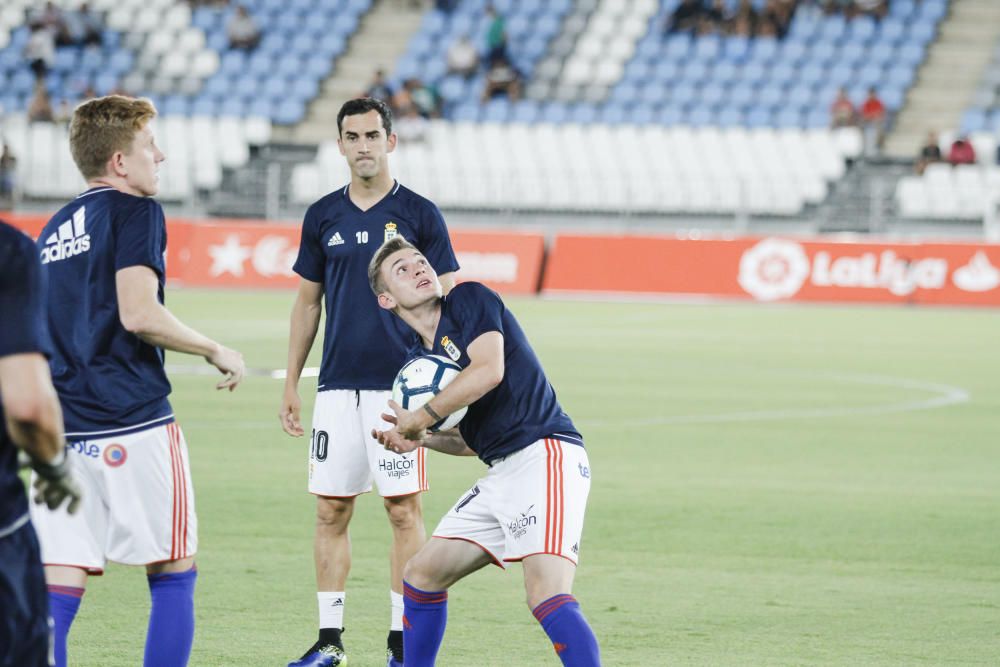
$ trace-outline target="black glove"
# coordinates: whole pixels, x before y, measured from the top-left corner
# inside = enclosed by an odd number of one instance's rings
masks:
[[[43,503],[51,510],[57,509],[65,500],[69,500],[67,511],[71,515],[77,511],[81,497],[81,490],[72,475],[66,455],[63,452],[56,463],[45,463],[32,458],[31,465],[37,476],[33,486],[35,490],[34,501],[39,504]]]

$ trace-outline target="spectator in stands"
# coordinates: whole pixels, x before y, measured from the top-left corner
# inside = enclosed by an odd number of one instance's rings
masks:
[[[975,164],[976,160],[976,156],[974,148],[966,135],[959,135],[952,144],[948,156],[948,160],[952,165],[967,164]]]
[[[837,95],[830,109],[831,123],[831,127],[835,128],[856,126],[857,122],[855,108],[848,96],[845,88],[842,87],[838,89]]]
[[[239,5],[227,25],[227,34],[230,45],[233,49],[253,50],[259,43],[261,36],[260,29],[244,5]]]
[[[750,37],[756,33],[758,18],[757,12],[753,6],[751,0],[741,0],[736,12],[731,23],[730,33],[737,36]]]
[[[938,135],[934,132],[929,132],[925,143],[921,149],[920,153],[915,165],[915,170],[918,175],[922,174],[928,164],[942,161],[943,158],[939,143]]]
[[[756,34],[760,36],[774,36],[781,39],[787,34],[796,6],[796,0],[768,0],[760,16]]]
[[[44,79],[55,62],[55,43],[53,33],[41,23],[32,23],[30,30],[30,36],[25,46],[23,54],[38,81]]]
[[[886,108],[878,96],[875,87],[870,87],[866,98],[860,109],[860,118],[865,140],[865,154],[871,156],[876,154],[881,146],[885,128],[886,116]]]
[[[72,118],[73,109],[68,100],[64,98],[59,101],[59,102],[54,113],[53,118],[54,122],[68,127],[69,124]]]
[[[705,11],[702,0],[682,0],[673,13],[669,16],[665,25],[665,32],[670,33],[690,33],[696,30]]]
[[[492,59],[487,71],[485,85],[481,101],[485,102],[497,96],[505,96],[512,102],[521,98],[521,76],[517,69],[512,65],[506,57],[500,56]]]
[[[67,44],[67,35],[66,26],[62,10],[49,0],[44,5],[33,10],[28,15],[28,24],[33,28],[37,26],[46,29],[52,37],[54,42],[60,45]]]
[[[29,102],[27,111],[30,122],[52,122],[54,119],[54,114],[46,85],[43,79],[36,80],[33,94]]]
[[[871,16],[879,20],[885,17],[888,12],[888,4],[887,0],[854,0],[851,10],[852,16],[865,15]]]
[[[492,62],[497,57],[507,58],[507,38],[505,20],[503,16],[499,14],[494,6],[491,4],[486,6],[486,14],[490,19],[486,35],[487,55],[488,60]]]
[[[98,46],[102,45],[103,22],[99,15],[91,12],[88,3],[82,3],[77,11],[66,13],[65,18],[66,33],[71,44],[82,46],[93,45]]]
[[[422,117],[427,118],[434,118],[440,116],[440,100],[435,90],[420,79],[413,78],[407,81],[405,85],[410,95],[411,104]]]
[[[391,105],[394,101],[394,91],[386,80],[384,70],[380,68],[376,70],[373,82],[368,87],[362,96],[380,100]]]
[[[479,55],[471,40],[466,35],[462,35],[452,43],[447,52],[447,60],[448,72],[460,75],[465,78],[469,78],[475,74],[479,66]]]
[[[9,145],[5,141],[0,156],[0,199],[10,199],[13,194],[16,181],[16,167],[17,159]]]
[[[421,143],[425,141],[426,137],[428,120],[422,116],[418,112],[415,106],[412,105],[397,117],[394,128],[399,140],[405,144],[412,143]]]

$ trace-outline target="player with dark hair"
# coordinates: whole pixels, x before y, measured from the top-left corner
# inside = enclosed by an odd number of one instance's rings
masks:
[[[4,323],[0,330],[0,666],[41,667],[49,665],[50,637],[48,602],[37,537],[30,521],[24,487],[18,475],[17,447],[25,452],[38,476],[36,484],[36,502],[44,502],[54,511],[67,499],[69,513],[76,511],[80,498],[79,488],[73,480],[64,448],[62,415],[45,356],[47,352],[40,266],[32,240],[17,230],[0,221],[0,320]]]
[[[368,263],[384,240],[403,237],[421,248],[449,288],[458,266],[441,213],[432,202],[402,186],[391,176],[388,158],[396,144],[391,113],[383,102],[366,97],[346,102],[338,113],[338,145],[351,169],[351,182],[311,205],[304,218],[299,253],[294,269],[301,278],[291,317],[286,381],[279,417],[286,434],[302,437],[298,383],[325,307],[326,323],[309,458],[309,491],[317,496],[317,520],[314,546],[320,626],[318,639],[292,667],[339,666],[345,659],[343,640],[345,590],[351,556],[348,529],[357,495],[370,491],[374,481],[383,500],[393,532],[390,590],[391,616],[387,645],[390,657],[402,661],[402,568],[426,541],[419,493],[427,489],[423,452],[402,455],[386,451],[366,436],[374,428],[386,428],[380,418],[394,377],[406,357],[405,333],[397,320],[379,308],[370,295],[367,278]]]
[[[38,531],[54,623],[56,665],[66,665],[66,638],[81,601],[88,576],[102,573],[107,560],[146,567],[152,603],[145,648],[144,666],[179,667],[187,664],[194,636],[194,590],[196,577],[197,525],[186,443],[167,399],[171,389],[164,367],[164,349],[202,356],[225,376],[216,388],[234,390],[245,374],[242,356],[182,324],[164,305],[166,229],[162,207],[152,198],[158,190],[158,166],[165,158],[155,141],[151,123],[157,111],[149,101],[114,95],[87,101],[75,109],[69,129],[71,153],[89,188],[57,212],[43,229],[37,243],[47,281],[47,316],[54,347],[50,365],[65,419],[68,452],[85,494],[78,516],[31,508]]]
[[[433,354],[449,357],[464,369],[442,391],[418,410],[408,411],[389,401],[394,414],[383,417],[396,425],[388,430],[373,429],[371,435],[389,450],[406,454],[426,447],[454,455],[477,455],[490,468],[440,521],[431,539],[408,563],[404,571],[406,667],[433,666],[443,637],[447,614],[447,590],[459,580],[490,563],[522,562],[528,606],[544,629],[564,665],[580,667],[600,664],[598,642],[571,592],[576,568],[591,472],[581,436],[561,406],[519,324],[498,296],[480,283],[469,282],[458,285],[445,298],[430,262],[413,245],[394,238],[379,249],[369,267],[369,280],[380,307],[395,314],[413,330],[410,355]],[[458,429],[428,436],[427,428],[464,406],[469,408]]]

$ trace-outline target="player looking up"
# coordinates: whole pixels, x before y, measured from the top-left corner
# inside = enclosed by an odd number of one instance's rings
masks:
[[[298,381],[317,332],[323,307],[327,310],[323,352],[314,410],[309,463],[309,491],[317,496],[317,518],[314,547],[320,627],[317,642],[288,667],[338,666],[345,659],[342,638],[346,582],[352,559],[348,531],[356,496],[371,490],[373,479],[383,500],[394,535],[390,555],[390,590],[391,614],[388,650],[397,661],[402,660],[402,567],[426,540],[419,493],[427,489],[423,451],[403,455],[384,450],[366,435],[374,428],[386,428],[380,417],[390,393],[392,380],[405,359],[405,336],[399,322],[376,305],[368,288],[367,267],[377,248],[387,239],[404,237],[420,248],[441,274],[441,283],[450,288],[457,265],[442,215],[433,203],[401,185],[391,177],[388,158],[396,145],[389,108],[382,102],[368,97],[345,102],[338,114],[338,145],[351,170],[351,182],[314,203],[305,214],[298,257],[293,269],[302,277],[291,315],[286,384],[279,415],[285,433],[302,437]]]
[[[444,517],[425,546],[408,562],[404,574],[404,642],[407,667],[433,666],[445,631],[448,587],[486,565],[522,561],[528,605],[551,640],[564,666],[599,665],[599,649],[595,636],[571,594],[590,483],[590,467],[582,438],[561,406],[518,322],[495,293],[479,283],[462,283],[444,297],[436,274],[424,255],[402,239],[392,239],[380,248],[370,264],[369,280],[380,307],[394,313],[413,330],[411,354],[447,355],[464,369],[420,410],[408,411],[389,401],[395,415],[383,415],[396,426],[389,430],[373,429],[371,435],[392,452],[413,452],[425,447],[456,455],[477,455],[490,469]],[[428,437],[427,428],[466,405],[468,411],[457,429]]]
[[[157,111],[148,100],[114,95],[85,101],[74,111],[69,130],[72,157],[90,187],[56,213],[46,225],[37,242],[47,283],[47,315],[54,346],[50,364],[65,419],[68,450],[85,495],[77,516],[33,508],[32,517],[38,531],[54,623],[56,665],[66,665],[66,638],[84,592],[88,576],[102,573],[106,560],[146,567],[152,603],[145,648],[144,666],[186,666],[194,634],[193,596],[196,576],[197,526],[186,443],[167,399],[171,388],[164,370],[164,349],[201,356],[225,375],[216,388],[234,390],[245,374],[242,356],[184,325],[164,305],[166,230],[162,208],[152,197],[158,190],[158,166],[165,158],[155,141],[151,123]]]
[[[50,641],[48,602],[37,537],[31,525],[24,487],[18,475],[17,447],[25,451],[38,475],[36,501],[44,501],[53,511],[68,499],[68,511],[75,512],[81,494],[72,477],[64,448],[62,416],[46,360],[45,329],[40,266],[33,242],[18,230],[0,222],[0,348],[0,611],[0,665],[16,665],[22,667],[48,667]]]

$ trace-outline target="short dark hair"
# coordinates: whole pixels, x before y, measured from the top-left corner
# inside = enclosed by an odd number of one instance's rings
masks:
[[[338,136],[342,135],[342,125],[344,117],[354,115],[362,115],[374,110],[378,112],[382,120],[382,124],[387,136],[392,135],[392,113],[389,107],[382,101],[375,98],[363,97],[349,100],[342,105],[337,117]]]
[[[376,251],[368,267],[368,277],[370,286],[376,296],[383,293],[386,289],[381,273],[382,265],[389,256],[401,250],[410,249],[419,251],[414,245],[409,242],[401,235],[397,235],[382,244]]]

